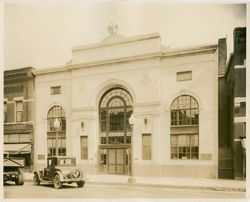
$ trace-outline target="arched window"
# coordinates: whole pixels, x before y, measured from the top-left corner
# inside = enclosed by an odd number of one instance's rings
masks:
[[[58,155],[61,156],[65,156],[66,154],[66,124],[65,113],[62,107],[58,106],[53,106],[49,111],[47,115],[47,140],[48,156],[51,156],[56,155],[56,144],[58,144]],[[60,127],[57,132],[55,128],[54,127],[54,122],[56,119],[57,118],[58,119],[60,123]],[[58,142],[56,142],[56,134],[58,131]]]
[[[131,140],[131,130],[129,125],[128,120],[132,112],[132,98],[130,94],[126,90],[122,88],[112,88],[104,94],[101,100],[99,105],[100,129],[100,144],[130,144]]]
[[[199,134],[199,106],[196,100],[192,96],[186,95],[181,95],[175,99],[171,105],[171,131],[170,129],[171,135],[171,159],[198,159],[199,155],[199,138],[198,140]]]

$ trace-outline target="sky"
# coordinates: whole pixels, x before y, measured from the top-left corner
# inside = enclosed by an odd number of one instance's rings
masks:
[[[91,2],[66,3],[9,3],[4,5],[4,69],[14,69],[23,67],[32,66],[37,69],[63,65],[71,59],[71,51],[72,47],[86,44],[96,43],[108,36],[107,27],[112,22],[119,26],[118,34],[125,36],[131,36],[156,32],[160,33],[162,45],[170,48],[176,48],[213,43],[217,43],[218,39],[226,36],[228,45],[228,54],[233,51],[233,31],[235,27],[246,26],[246,8],[245,4],[221,4],[217,3],[211,4],[197,3],[193,4],[157,2],[138,2],[134,1],[126,2]]]

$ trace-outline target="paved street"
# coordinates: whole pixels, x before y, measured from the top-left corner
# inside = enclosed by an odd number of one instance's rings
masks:
[[[239,199],[245,198],[245,192],[228,192],[222,191],[202,190],[180,189],[176,189],[160,187],[142,186],[127,185],[95,184],[90,183],[85,185],[84,188],[79,188],[74,184],[69,185],[65,185],[59,190],[54,189],[52,184],[46,184],[38,186],[34,186],[32,182],[25,182],[24,186],[16,186],[10,183],[4,186],[4,198],[18,198],[22,199],[27,198],[27,199],[36,198],[64,198],[62,199],[71,198],[135,198],[152,198],[181,199],[189,199],[193,198],[214,199]]]

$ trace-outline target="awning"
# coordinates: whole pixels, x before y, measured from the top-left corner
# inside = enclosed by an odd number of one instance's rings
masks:
[[[4,153],[7,154],[24,154],[31,153],[31,144],[4,144]]]
[[[6,158],[8,159],[4,159],[4,167],[24,167],[25,163],[24,164],[25,160],[23,157],[23,159],[11,158]]]

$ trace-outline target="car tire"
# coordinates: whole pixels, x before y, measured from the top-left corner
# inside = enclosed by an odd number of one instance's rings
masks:
[[[85,181],[79,181],[77,182],[76,182],[78,186],[79,187],[83,187],[85,183]]]
[[[58,189],[62,187],[62,185],[59,175],[55,175],[53,179],[53,183],[55,188]]]
[[[34,182],[34,185],[38,186],[40,184],[40,180],[38,174],[34,174],[34,180],[33,178]]]
[[[21,171],[18,175],[18,176],[15,182],[16,185],[23,185],[24,183],[24,179],[23,174]]]

